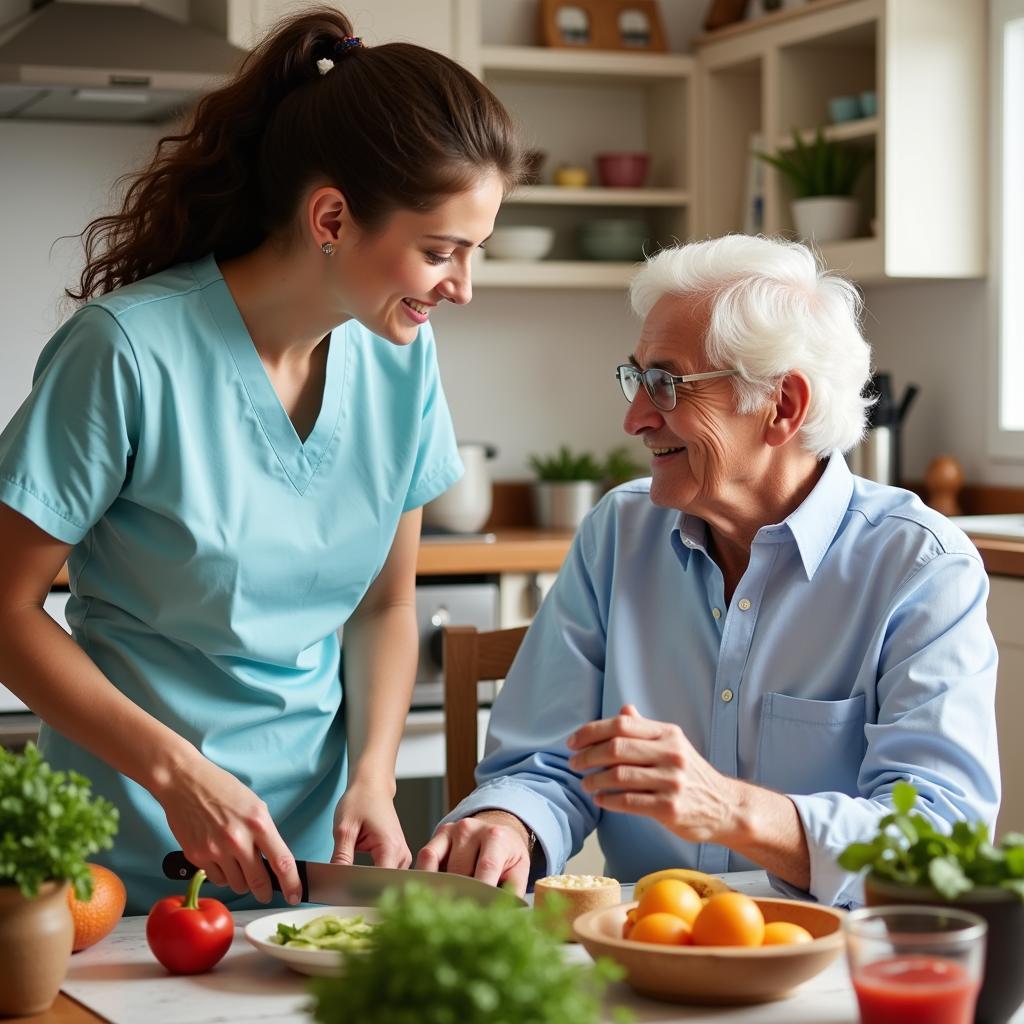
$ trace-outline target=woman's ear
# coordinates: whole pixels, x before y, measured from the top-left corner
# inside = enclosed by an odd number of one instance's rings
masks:
[[[347,204],[344,196],[338,189],[331,187],[321,187],[310,193],[307,203],[307,221],[310,234],[317,247],[321,247],[326,243],[337,244],[347,209]]]
[[[798,371],[792,371],[784,376],[777,387],[773,400],[773,412],[766,428],[765,441],[772,446],[781,446],[793,438],[799,431],[808,414],[811,395],[810,383],[806,376]]]

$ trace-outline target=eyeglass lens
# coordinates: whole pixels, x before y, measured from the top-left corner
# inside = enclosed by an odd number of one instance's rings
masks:
[[[631,403],[636,396],[642,379],[653,404],[662,411],[670,411],[676,405],[676,394],[674,381],[668,372],[659,368],[651,368],[642,372],[632,366],[621,366],[619,370],[620,385],[627,400]]]

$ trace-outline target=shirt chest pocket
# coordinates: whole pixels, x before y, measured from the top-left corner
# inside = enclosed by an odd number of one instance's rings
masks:
[[[833,791],[856,796],[858,774],[866,749],[865,726],[865,698],[863,694],[837,701],[814,700],[772,692],[765,695],[762,705],[756,779],[759,784],[784,793],[802,794]]]

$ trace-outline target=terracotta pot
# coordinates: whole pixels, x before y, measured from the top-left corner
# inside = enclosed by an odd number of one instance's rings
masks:
[[[929,886],[906,886],[869,876],[865,880],[865,903],[870,906],[902,904],[921,905],[945,905],[972,912],[982,917],[988,924],[984,978],[975,1013],[975,1024],[1006,1024],[1024,1000],[1024,973],[1020,965],[1021,951],[1024,947],[1024,900],[1007,890],[996,887],[980,887],[953,900],[947,900]]]
[[[0,1016],[27,1016],[43,1012],[51,1006],[57,995],[68,968],[74,936],[74,927],[67,896],[68,882],[47,882],[42,885],[37,898],[29,901],[13,884],[0,884]]]

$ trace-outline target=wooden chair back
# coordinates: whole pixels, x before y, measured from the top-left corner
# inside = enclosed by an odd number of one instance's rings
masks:
[[[473,626],[449,626],[444,629],[443,645],[444,699],[446,756],[446,810],[450,810],[475,789],[474,771],[478,758],[478,682],[505,679],[526,631],[526,627],[480,632]]]

